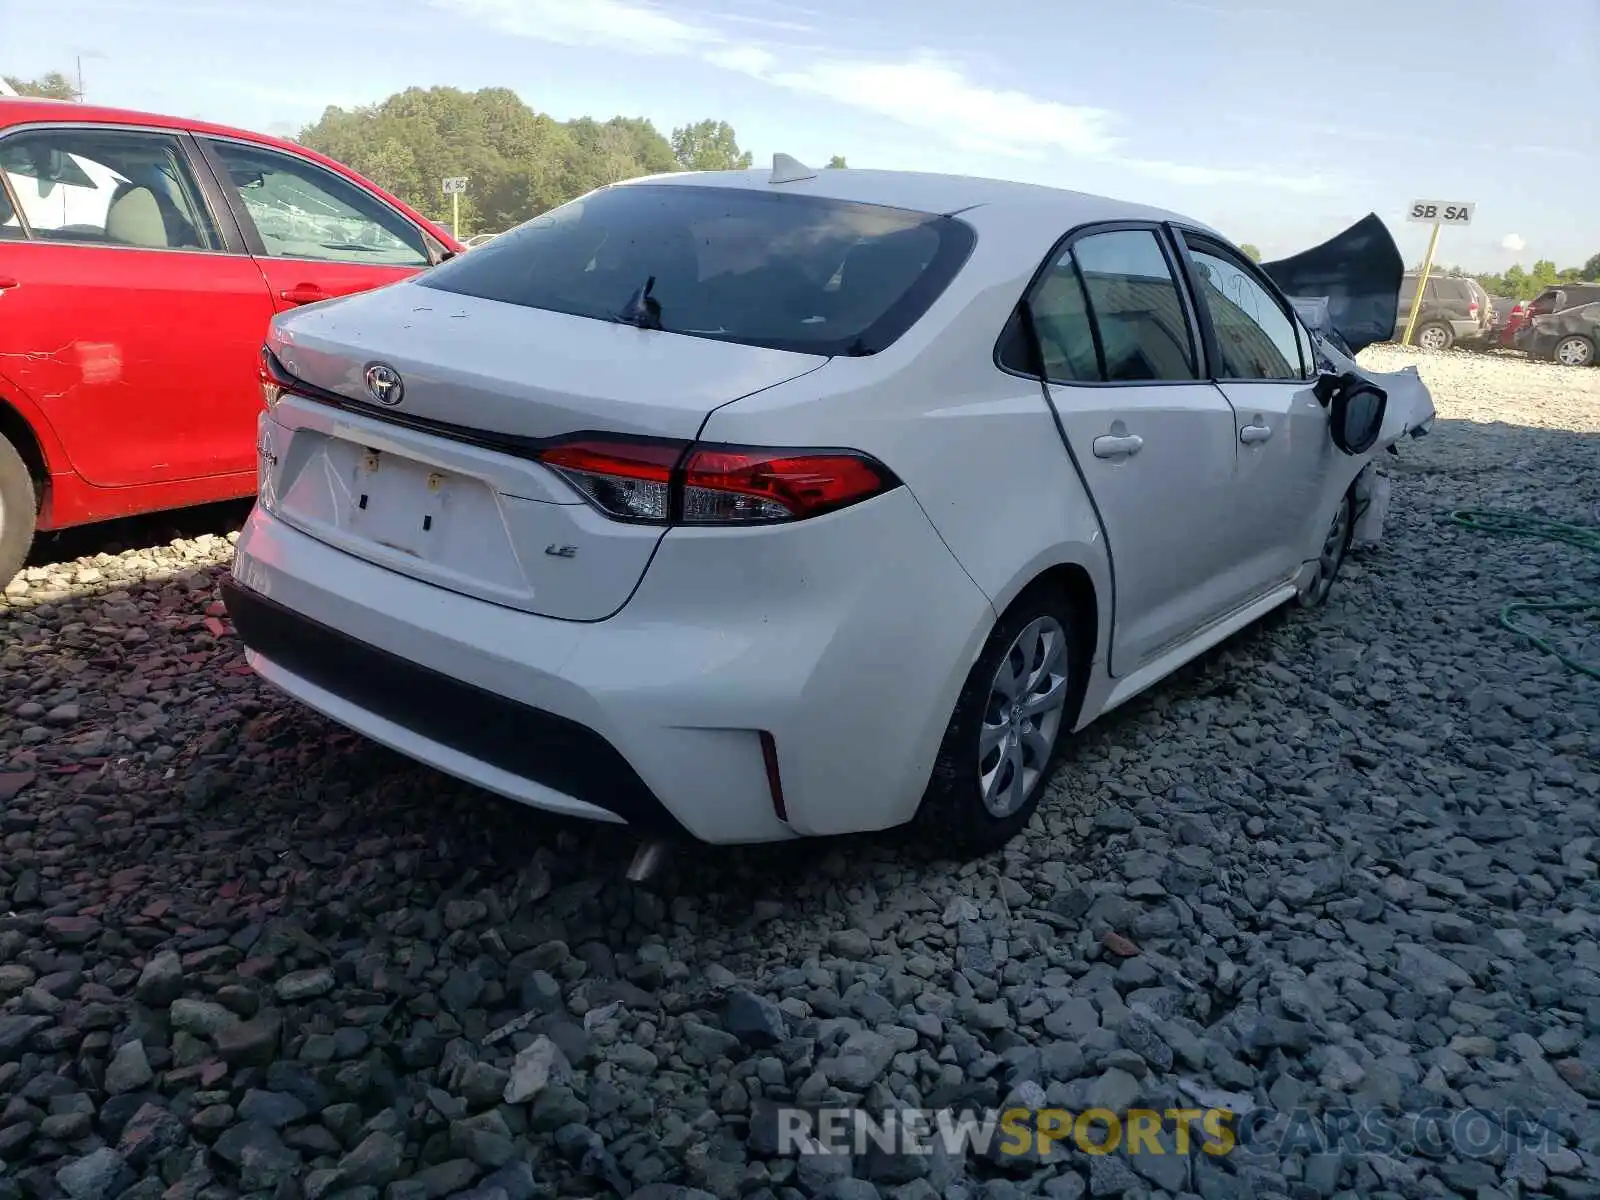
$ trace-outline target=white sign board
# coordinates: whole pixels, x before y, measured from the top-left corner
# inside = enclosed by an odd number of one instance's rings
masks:
[[[442,192],[447,195],[465,192],[469,177],[447,177],[442,180]]]
[[[1466,226],[1471,224],[1476,202],[1417,200],[1410,204],[1406,218],[1408,222],[1416,223]]]

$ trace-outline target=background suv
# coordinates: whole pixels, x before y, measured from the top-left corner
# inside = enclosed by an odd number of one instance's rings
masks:
[[[1492,321],[1491,306],[1486,292],[1475,280],[1429,273],[1422,306],[1412,337],[1412,344],[1431,350],[1446,350],[1458,341],[1482,336],[1489,331]],[[1402,281],[1394,338],[1397,342],[1403,338],[1418,284],[1419,273],[1407,272]]]

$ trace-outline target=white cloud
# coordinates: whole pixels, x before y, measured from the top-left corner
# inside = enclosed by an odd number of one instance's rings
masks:
[[[967,78],[958,67],[926,51],[902,62],[834,59],[794,68],[781,67],[771,53],[744,51],[739,69],[777,87],[814,95],[877,114],[946,138],[962,150],[1021,158],[1040,158],[1052,151],[1091,155],[1109,152],[1118,142],[1110,132],[1111,114],[1101,109],[1042,100],[1013,90],[989,89]],[[713,59],[719,65],[734,66],[726,53]]]
[[[1323,176],[1139,159],[1125,155],[1113,112],[1095,106],[1063,104],[1010,89],[989,87],[969,76],[958,63],[926,50],[895,60],[815,56],[815,52],[727,32],[727,23],[782,25],[786,22],[736,16],[677,16],[649,0],[432,0],[433,6],[450,10],[461,18],[503,33],[571,45],[591,45],[645,55],[687,57],[785,89],[869,112],[943,140],[965,153],[995,155],[1038,162],[1067,155],[1099,161],[1179,184],[1244,186],[1308,193],[1328,190],[1332,182]],[[807,14],[807,10],[789,8],[785,15]]]
[[[436,6],[454,10],[462,17],[507,34],[570,45],[593,45],[648,54],[686,54],[723,42],[720,32],[707,25],[673,16],[654,5],[627,0],[582,0],[582,4],[567,0],[434,0]]]
[[[1523,251],[1527,248],[1527,242],[1522,236],[1516,233],[1510,233],[1503,238],[1500,244],[1502,249],[1515,253]]]

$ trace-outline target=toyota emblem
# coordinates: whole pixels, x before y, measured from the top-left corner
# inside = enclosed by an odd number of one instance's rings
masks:
[[[376,402],[385,406],[394,407],[401,403],[404,393],[404,385],[401,377],[395,369],[383,363],[373,363],[366,368],[364,377],[367,391]]]

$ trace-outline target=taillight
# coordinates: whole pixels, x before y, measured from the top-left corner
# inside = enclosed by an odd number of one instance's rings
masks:
[[[900,482],[888,469],[869,456],[850,450],[791,450],[647,440],[582,438],[541,451],[539,459],[562,475],[593,506],[614,519],[658,524],[741,525],[792,522],[835,511],[895,488]]]
[[[684,452],[683,443],[606,441],[595,440],[565,444],[542,452],[539,460],[558,471],[592,505],[608,515],[620,519],[661,523],[670,519],[670,487],[673,471]]]
[[[1471,300],[1469,303],[1469,316],[1476,317],[1479,310],[1479,303],[1475,300]]]
[[[275,407],[285,389],[283,381],[286,377],[276,359],[269,350],[263,347],[259,361],[259,381],[264,405],[269,412]]]

